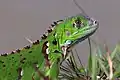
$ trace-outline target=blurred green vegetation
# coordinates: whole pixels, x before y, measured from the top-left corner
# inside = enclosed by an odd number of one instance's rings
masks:
[[[109,46],[108,46],[105,44],[103,45],[95,43],[95,41],[91,41],[90,43],[89,41],[90,53],[87,54],[89,54],[87,66],[84,66],[81,61],[80,57],[79,58],[78,54],[80,55],[79,53],[75,52],[74,53],[71,49],[70,53],[71,53],[70,57],[65,60],[60,66],[60,69],[59,80],[120,80],[120,44],[118,43],[114,49],[113,51],[109,50]],[[93,47],[91,47],[91,44],[94,45],[94,50]],[[75,55],[76,53],[77,57],[76,59]]]

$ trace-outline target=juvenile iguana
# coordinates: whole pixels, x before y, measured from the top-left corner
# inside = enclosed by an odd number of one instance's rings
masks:
[[[9,54],[2,54],[0,57],[0,80],[57,80],[57,77],[59,73],[59,65],[61,60],[65,58],[67,49],[75,45],[75,44],[84,40],[94,33],[98,27],[98,22],[95,20],[88,17],[83,14],[80,14],[75,16],[69,17],[63,20],[59,20],[50,25],[52,26],[51,27],[48,31],[48,34],[43,34],[43,35],[40,40],[38,40],[35,42],[33,42],[32,46],[27,46],[20,50],[20,49],[13,51]]]
[[[65,59],[68,54],[68,49],[72,47],[79,42],[83,41],[84,40],[90,36],[97,30],[98,26],[98,22],[95,20],[87,16],[87,15],[84,11],[77,3],[75,0],[73,0],[74,2],[82,12],[82,14],[66,18],[63,20],[59,20],[55,22],[54,21],[52,25],[51,23],[51,27],[48,31],[47,34],[43,34],[43,35],[40,40],[33,42],[29,40],[32,44],[32,46],[26,46],[22,49],[18,49],[15,51],[13,51],[9,54],[2,54],[0,57],[0,80],[57,80],[58,74],[59,74],[59,70],[60,62]]]

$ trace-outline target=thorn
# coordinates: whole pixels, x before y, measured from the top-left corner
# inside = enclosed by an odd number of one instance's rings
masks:
[[[40,41],[39,40],[35,41],[37,42],[38,45]]]
[[[25,38],[26,40],[32,44],[33,42],[33,41],[26,37]]]
[[[49,29],[47,30],[49,34],[50,33],[52,32],[52,29]]]
[[[45,39],[47,38],[47,37],[44,33],[42,37],[40,38]]]
[[[57,26],[57,22],[53,22],[55,26],[56,24]]]
[[[55,22],[59,23],[57,22],[62,22],[64,20],[59,20]]]
[[[21,50],[17,49],[16,52],[20,53],[20,51]]]
[[[35,40],[37,41],[33,42],[34,45],[39,44],[39,40]]]
[[[28,46],[23,47],[26,49],[28,49],[30,48],[30,45]]]
[[[52,24],[50,25],[53,27],[56,25]]]
[[[14,54],[13,50],[11,53],[12,54]]]
[[[3,54],[0,55],[2,56],[7,56],[7,53]]]
[[[45,32],[45,35],[48,36],[48,32]]]

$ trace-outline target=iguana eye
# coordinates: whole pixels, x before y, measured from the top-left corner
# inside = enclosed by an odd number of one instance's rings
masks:
[[[97,24],[97,21],[94,21],[94,24]]]
[[[81,18],[77,18],[73,24],[73,27],[75,27],[79,29],[81,27],[82,23],[80,19]]]

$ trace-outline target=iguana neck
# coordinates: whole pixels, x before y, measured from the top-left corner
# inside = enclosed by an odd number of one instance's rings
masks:
[[[43,51],[41,51],[44,56],[45,60],[46,60],[46,64],[49,66],[51,65],[49,64],[53,64],[51,63],[58,61],[61,57],[62,59],[63,54],[62,56],[62,50],[60,46],[59,41],[55,35],[57,34],[56,31],[53,31],[47,35],[46,38],[46,39],[42,39],[40,42],[40,44],[42,44],[41,50]],[[45,38],[45,34],[44,37]]]
[[[60,48],[60,43],[59,42],[61,38],[60,39],[58,35],[59,33],[57,30],[58,27],[61,27],[56,25],[58,24],[55,22],[54,23],[54,27],[52,24],[52,28],[49,29],[47,35],[46,34],[42,34],[44,35],[40,38],[42,38],[40,41],[41,48],[41,52],[44,57],[46,71],[46,75],[49,76],[51,76],[51,78],[55,76],[55,75],[52,76],[53,73],[50,74],[50,73],[47,75],[48,72],[52,72],[53,70],[53,69],[58,72],[59,72],[59,66],[60,62],[63,58],[63,52],[61,46]],[[58,75],[59,74],[56,74],[56,78]]]

